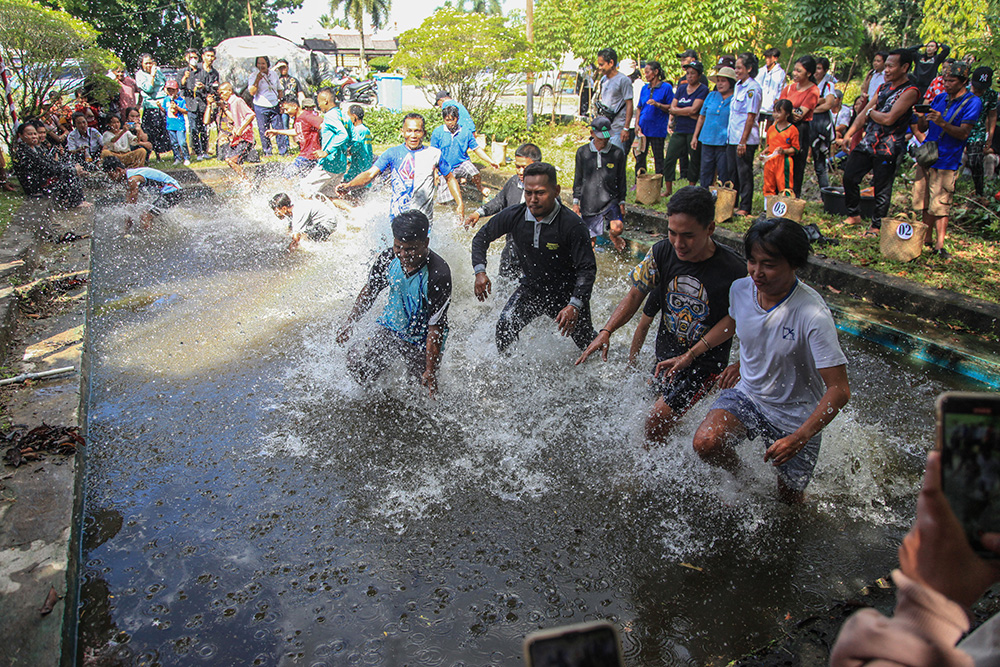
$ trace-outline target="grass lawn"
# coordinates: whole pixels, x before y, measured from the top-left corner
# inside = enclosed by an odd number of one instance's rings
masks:
[[[0,235],[5,231],[13,215],[21,204],[24,198],[20,192],[9,192],[0,190]]]

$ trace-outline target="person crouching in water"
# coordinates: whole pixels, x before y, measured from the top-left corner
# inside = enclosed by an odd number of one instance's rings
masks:
[[[447,332],[447,313],[451,298],[452,282],[450,269],[445,260],[429,249],[429,220],[423,212],[412,209],[397,214],[392,220],[393,247],[386,250],[377,257],[369,273],[368,279],[336,340],[340,344],[348,343],[357,320],[371,308],[380,292],[388,286],[389,290],[388,300],[374,330],[348,352],[348,371],[362,384],[370,384],[398,358],[404,361],[410,373],[417,376],[433,397],[437,391],[437,373]]]
[[[738,381],[733,388],[724,389],[695,433],[693,447],[702,460],[734,473],[739,468],[739,458],[733,446],[746,439],[764,438],[764,462],[770,461],[777,469],[779,498],[788,503],[803,502],[805,489],[812,477],[820,449],[821,430],[832,421],[850,398],[845,356],[840,347],[833,318],[821,295],[797,279],[796,270],[806,264],[811,246],[804,230],[798,223],[784,218],[774,218],[755,223],[745,234],[744,248],[749,276],[731,283],[728,314],[683,354],[658,363],[656,373],[670,376],[692,364],[695,359],[731,339],[734,333],[740,338]]]
[[[286,193],[278,193],[270,201],[270,205],[275,214],[280,220],[288,219],[288,232],[293,236],[287,250],[291,251],[296,248],[304,236],[313,241],[326,241],[336,229],[337,219],[334,213],[318,201],[303,201],[293,206],[291,199]]]
[[[140,188],[151,189],[157,194],[152,204],[140,215],[141,228],[145,230],[151,226],[153,218],[161,215],[163,211],[177,204],[181,196],[181,186],[175,179],[161,171],[147,167],[127,169],[120,159],[110,156],[103,159],[102,169],[113,182],[127,185],[127,190],[125,202],[130,205],[137,202]],[[133,220],[128,216],[125,231],[127,232],[132,228]]]

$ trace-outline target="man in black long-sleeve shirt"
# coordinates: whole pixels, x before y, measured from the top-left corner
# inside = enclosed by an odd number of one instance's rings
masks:
[[[913,54],[913,65],[911,78],[919,91],[918,99],[922,99],[927,88],[938,74],[939,67],[949,56],[951,49],[947,44],[940,44],[932,40],[924,44],[907,47]]]
[[[540,162],[528,166],[524,173],[524,191],[525,203],[507,208],[492,218],[475,236],[472,243],[472,261],[475,273],[475,295],[483,302],[491,291],[491,283],[486,273],[486,256],[490,243],[505,234],[511,235],[520,253],[523,273],[520,284],[503,309],[497,325],[496,336],[498,349],[503,352],[515,341],[523,327],[543,313],[555,319],[561,334],[570,336],[582,350],[596,335],[592,325],[589,302],[596,274],[596,261],[586,228],[579,217],[560,203],[555,166]]]
[[[508,207],[523,203],[524,199],[523,173],[526,167],[531,164],[541,161],[542,157],[540,149],[533,143],[523,143],[516,150],[514,156],[516,175],[511,177],[495,197],[467,217],[465,221],[465,228],[469,229],[477,224],[481,217],[491,217]],[[521,274],[519,253],[509,233],[501,256],[499,275],[506,278],[518,278]]]
[[[623,251],[626,245],[622,237],[626,187],[625,166],[626,158],[622,149],[611,143],[611,123],[607,118],[599,116],[591,122],[591,141],[578,149],[576,154],[573,193],[573,211],[581,216],[590,233],[592,239],[604,233],[606,223],[610,239],[616,250]]]

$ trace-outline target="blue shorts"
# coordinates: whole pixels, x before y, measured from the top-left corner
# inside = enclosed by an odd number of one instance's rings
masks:
[[[676,373],[671,379],[653,376],[652,383],[655,391],[661,395],[665,404],[671,409],[676,418],[680,418],[696,403],[700,400],[712,389],[719,375],[719,370],[714,366],[694,365]],[[655,364],[652,371],[655,373]]]
[[[757,405],[747,396],[734,388],[723,390],[710,409],[721,409],[735,416],[746,429],[748,439],[753,440],[760,436],[764,438],[766,448],[770,446],[773,442],[790,435],[770,422]],[[777,467],[779,476],[790,489],[803,491],[811,480],[818,457],[822,436],[818,434],[807,442],[797,455],[787,462]]]
[[[620,204],[616,202],[610,202],[597,214],[590,216],[582,216],[582,220],[589,231],[592,238],[602,235],[607,230],[606,222],[617,220],[622,220]]]

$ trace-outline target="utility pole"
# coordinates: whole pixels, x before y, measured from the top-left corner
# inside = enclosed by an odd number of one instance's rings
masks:
[[[533,88],[534,72],[528,71],[526,78],[527,82],[526,87],[526,124],[529,129],[532,127],[534,121],[533,106]],[[526,0],[526,36],[529,44],[533,44],[533,0]]]
[[[248,19],[250,31],[251,36],[255,36],[253,23],[252,12],[250,2],[250,0],[247,0],[247,7]]]

